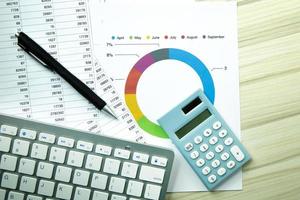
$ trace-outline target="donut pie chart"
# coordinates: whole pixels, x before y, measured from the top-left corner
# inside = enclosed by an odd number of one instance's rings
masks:
[[[143,113],[138,104],[137,99],[137,88],[140,78],[145,70],[155,63],[160,61],[167,60],[176,60],[184,63],[191,67],[198,75],[201,81],[203,86],[204,92],[210,101],[214,104],[215,94],[215,89],[213,80],[211,75],[209,71],[199,58],[188,52],[184,50],[173,48],[166,48],[162,49],[159,49],[149,53],[142,57],[132,68],[127,78],[125,86],[125,100],[128,107],[141,129],[145,131],[154,136],[162,138],[168,138],[167,133],[158,125],[147,118]]]

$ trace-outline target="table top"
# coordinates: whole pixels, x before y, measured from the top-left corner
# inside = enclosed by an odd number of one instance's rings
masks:
[[[240,82],[241,114],[242,142],[250,152],[253,160],[243,168],[243,191],[214,192],[172,193],[167,195],[167,200],[175,200],[179,199],[190,200],[207,200],[211,199],[218,200],[228,199],[233,200],[256,200],[269,199],[300,200],[300,194],[300,0],[238,0],[239,44]]]

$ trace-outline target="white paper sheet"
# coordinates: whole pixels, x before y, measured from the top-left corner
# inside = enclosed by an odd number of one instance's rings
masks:
[[[239,76],[237,47],[237,7],[236,2],[203,2],[181,1],[107,0],[105,1],[91,1],[91,15],[96,56],[102,60],[106,70],[113,77],[116,88],[125,96],[126,91],[125,86],[128,75],[135,64],[145,55],[152,51],[164,48],[178,48],[193,54],[203,62],[209,70],[213,78],[215,87],[215,105],[236,134],[240,137]],[[202,88],[202,83],[196,73],[184,63],[173,60],[165,60],[152,64],[140,77],[135,93],[139,107],[145,116],[153,122],[192,93],[198,88]],[[169,140],[154,136],[144,131],[147,143],[173,148],[176,153],[176,158],[168,191],[176,192],[181,191],[205,191],[205,188],[192,170],[173,146]],[[242,189],[242,174],[238,173],[218,188],[222,190],[235,190]],[[139,116],[135,113],[135,108],[131,108],[134,115]]]
[[[35,119],[51,123],[58,123],[67,126],[73,127],[80,124],[77,128],[85,128],[81,123],[87,123],[91,120],[96,120],[101,128],[101,132],[119,138],[136,140],[141,139],[136,125],[111,82],[110,78],[105,74],[101,65],[93,58],[89,11],[87,0],[42,1],[38,0],[15,0],[13,1],[0,1],[0,108],[1,112]],[[23,31],[31,37],[45,49],[54,57],[60,61],[63,65],[97,93],[117,112],[121,120],[115,120],[99,111],[59,76],[44,67],[21,49],[17,44],[15,33]]]

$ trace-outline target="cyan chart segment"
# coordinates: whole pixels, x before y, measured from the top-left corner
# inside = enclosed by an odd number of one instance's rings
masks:
[[[156,50],[147,54],[138,61],[133,67],[129,73],[126,81],[125,88],[125,99],[126,103],[133,115],[135,119],[141,128],[152,135],[162,138],[168,138],[167,134],[160,126],[153,122],[148,119],[143,113],[140,108],[138,104],[136,95],[137,91],[137,86],[141,76],[145,70],[153,64],[157,62],[170,59],[171,60],[176,60],[184,63],[190,66],[198,75],[203,84],[204,92],[211,102],[214,103],[215,95],[215,89],[213,80],[211,75],[209,71],[199,58],[188,52],[184,50],[173,48],[165,48]]]

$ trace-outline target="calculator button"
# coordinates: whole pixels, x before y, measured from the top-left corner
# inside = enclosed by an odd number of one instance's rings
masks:
[[[218,142],[218,138],[214,136],[215,137],[210,138],[209,143],[212,145],[216,144]]]
[[[221,128],[222,125],[220,121],[218,121],[213,124],[213,129],[217,130]]]
[[[25,129],[21,129],[20,132],[20,137],[28,139],[35,140],[36,138],[37,132],[32,130]]]
[[[51,134],[45,133],[40,133],[39,136],[38,140],[42,142],[53,144],[54,144],[55,140],[55,138],[56,136]]]
[[[227,134],[227,130],[224,129],[219,132],[219,137],[224,138]]]
[[[134,152],[133,155],[132,159],[135,161],[144,163],[148,163],[149,157],[149,155],[147,154],[136,152]]]
[[[197,160],[196,164],[198,167],[202,167],[205,163],[205,160],[204,159],[201,159]]]
[[[229,137],[225,139],[224,144],[228,146],[232,144],[233,143],[233,139],[230,137]]]
[[[227,164],[227,167],[230,169],[234,167],[235,166],[235,162],[231,160],[231,162],[230,160]]]
[[[216,180],[217,179],[215,175],[210,175],[208,178],[208,182],[210,183],[214,183]]]
[[[216,152],[218,153],[222,152],[224,148],[223,145],[217,145],[215,149]]]
[[[195,159],[199,157],[199,152],[195,151],[193,151],[192,153],[191,151],[190,157],[193,159]]]
[[[212,160],[210,159],[214,158],[215,155],[213,155],[215,154],[211,151],[206,154],[206,159],[208,160]]]
[[[230,150],[230,151],[237,161],[242,161],[244,158],[245,157],[243,153],[237,145],[234,145]]]
[[[209,174],[211,170],[208,166],[204,167],[202,170],[202,174],[205,175]]]
[[[214,160],[211,164],[213,168],[217,168],[220,164],[220,161],[216,159],[217,160]]]
[[[193,144],[191,143],[187,143],[185,146],[185,150],[189,152],[190,151],[193,149]]]
[[[208,129],[204,130],[203,134],[205,137],[209,137],[212,133],[212,130],[211,129]]]
[[[200,144],[202,141],[203,140],[201,136],[196,136],[194,139],[194,143],[196,144]]]
[[[218,169],[217,173],[219,176],[223,176],[226,172],[226,169],[222,167]]]
[[[226,152],[221,155],[221,159],[224,161],[228,159],[230,157],[228,153]]]
[[[208,150],[208,145],[206,144],[202,144],[200,147],[200,151],[204,152]]]

